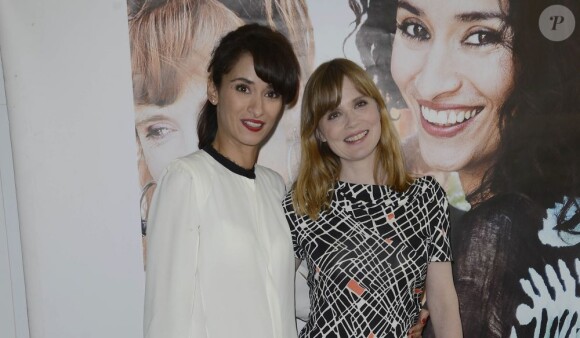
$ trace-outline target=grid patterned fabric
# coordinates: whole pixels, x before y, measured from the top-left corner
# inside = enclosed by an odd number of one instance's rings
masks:
[[[357,337],[370,338],[403,337],[416,320],[420,309],[420,301],[424,288],[428,261],[451,261],[451,254],[448,233],[448,203],[443,188],[431,177],[427,176],[416,180],[405,192],[399,193],[386,186],[356,184],[341,182],[335,184],[330,209],[321,213],[316,222],[307,216],[299,216],[294,212],[290,190],[284,201],[285,215],[290,225],[296,258],[307,260],[309,272],[307,280],[310,288],[311,311],[309,321],[300,333],[300,338],[337,337]]]

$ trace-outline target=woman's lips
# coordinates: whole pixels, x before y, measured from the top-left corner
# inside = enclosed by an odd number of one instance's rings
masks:
[[[369,130],[365,130],[350,136],[344,139],[345,142],[350,143],[355,143],[363,139],[369,132]]]
[[[474,107],[470,109],[453,109],[439,110],[430,108],[420,105],[421,114],[424,119],[433,124],[442,125],[446,125],[450,126],[455,124],[459,124],[473,117],[483,109],[480,107]]]
[[[421,115],[421,123],[424,130],[431,135],[438,137],[452,137],[456,135],[466,127],[476,115],[480,113],[484,108],[480,106],[470,107],[440,107],[442,108],[429,107],[420,104],[419,107]]]
[[[263,127],[265,123],[263,121],[251,119],[243,119],[241,121],[244,126],[245,127],[249,130],[253,132],[257,132],[261,130]]]

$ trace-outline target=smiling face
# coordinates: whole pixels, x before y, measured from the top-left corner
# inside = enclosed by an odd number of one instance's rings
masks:
[[[318,136],[321,141],[326,142],[333,153],[339,157],[341,164],[342,171],[346,171],[352,168],[369,168],[372,176],[377,145],[381,134],[381,126],[379,109],[375,100],[360,93],[348,77],[344,77],[342,87],[341,101],[339,106],[323,115],[319,122],[318,129]]]
[[[490,165],[490,157],[496,150],[498,143],[498,111],[509,93],[513,83],[513,65],[506,35],[502,33],[505,11],[499,0],[401,0],[398,5],[397,16],[397,30],[394,44],[391,68],[393,77],[401,91],[418,124],[417,136],[421,154],[427,164],[432,168],[445,171],[459,171],[460,175],[482,176]]]
[[[217,112],[218,128],[214,143],[214,147],[221,153],[235,162],[245,162],[240,159],[241,154],[251,153],[257,155],[260,148],[274,129],[283,110],[283,101],[281,96],[273,89],[271,85],[263,81],[255,72],[253,59],[251,54],[246,53],[241,55],[229,73],[223,75],[222,82],[218,89],[211,81],[208,85],[208,97],[212,103],[217,105]]]

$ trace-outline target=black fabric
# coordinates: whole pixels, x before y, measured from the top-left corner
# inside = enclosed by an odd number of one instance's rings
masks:
[[[247,169],[240,166],[226,157],[221,154],[210,145],[207,146],[202,149],[211,156],[217,161],[229,170],[236,174],[252,179],[256,179],[255,170],[255,166],[251,169]]]
[[[457,220],[451,227],[451,243],[454,255],[453,274],[460,305],[460,311],[464,337],[484,338],[503,337],[571,337],[580,337],[580,247],[578,234],[553,231],[557,214],[564,201],[547,210],[524,196],[516,194],[504,194],[492,198],[480,204]],[[567,218],[578,217],[578,207],[567,210]],[[432,327],[427,327],[424,333],[424,337],[434,337]]]

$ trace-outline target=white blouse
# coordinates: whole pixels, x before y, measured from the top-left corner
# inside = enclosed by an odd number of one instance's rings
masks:
[[[281,206],[285,191],[283,180],[272,170],[259,166],[255,167],[255,178],[248,178],[247,171],[210,149],[198,151],[186,157],[173,161],[165,171],[154,194],[149,217],[144,326],[145,338],[223,338],[227,337],[254,338],[296,338],[296,331],[294,301],[294,258],[290,233]]]

